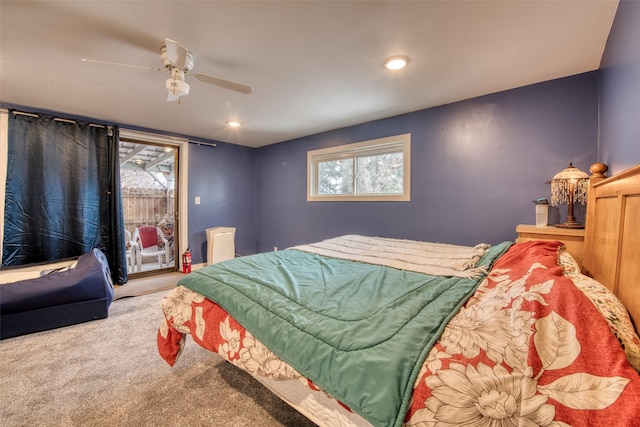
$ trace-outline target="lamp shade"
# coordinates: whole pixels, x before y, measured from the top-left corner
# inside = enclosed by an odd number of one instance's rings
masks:
[[[588,183],[589,175],[573,166],[571,162],[569,166],[554,176],[551,181],[551,198],[550,203],[555,206],[562,204],[567,204],[571,200],[576,203],[582,204],[586,204],[588,191]]]
[[[570,163],[568,167],[563,170],[555,175],[551,180],[560,180],[581,179],[587,179],[589,178],[588,174],[575,167]]]

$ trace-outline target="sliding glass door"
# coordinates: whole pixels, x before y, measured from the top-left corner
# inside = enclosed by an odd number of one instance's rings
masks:
[[[178,165],[179,147],[130,139],[122,138],[120,142],[120,165],[126,247],[127,268],[130,277],[152,274],[177,270],[176,254],[179,254],[178,243],[178,205],[177,200],[178,176],[176,165]]]

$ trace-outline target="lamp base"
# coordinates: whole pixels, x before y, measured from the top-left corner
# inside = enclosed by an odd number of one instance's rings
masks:
[[[564,221],[566,222],[560,224],[556,224],[555,227],[559,228],[576,229],[582,229],[584,228],[584,224],[582,224],[576,221]]]

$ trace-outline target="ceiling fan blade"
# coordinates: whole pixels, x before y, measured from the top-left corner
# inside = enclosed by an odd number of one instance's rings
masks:
[[[203,74],[192,74],[195,78],[205,83],[214,85],[228,89],[245,94],[249,94],[252,93],[252,88],[249,86],[233,82],[215,77]]]
[[[156,71],[165,71],[165,69],[162,69],[157,67],[143,66],[128,64],[118,63],[106,61],[87,59],[83,58],[82,61],[85,62],[112,65],[119,66],[123,66],[127,67],[134,68],[146,69]]]
[[[165,39],[167,56],[170,62],[178,68],[183,69],[187,68],[188,49],[177,42],[167,38]]]

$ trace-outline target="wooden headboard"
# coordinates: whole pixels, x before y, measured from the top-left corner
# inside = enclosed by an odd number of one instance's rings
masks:
[[[597,280],[618,296],[628,309],[635,324],[636,330],[640,330],[640,164],[617,175],[606,179],[597,172],[606,170],[606,165],[594,164],[591,169],[592,175],[588,197],[583,262],[583,272]]]

